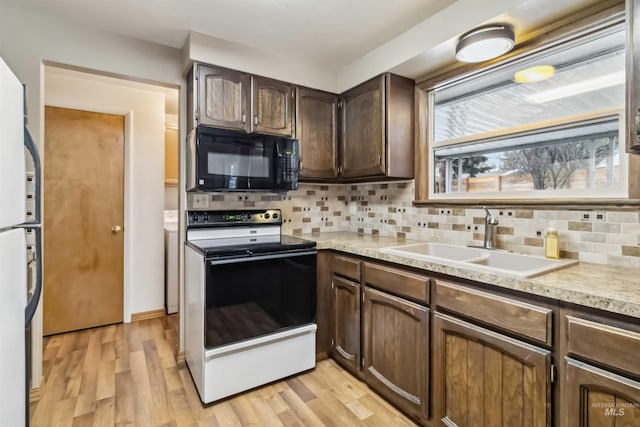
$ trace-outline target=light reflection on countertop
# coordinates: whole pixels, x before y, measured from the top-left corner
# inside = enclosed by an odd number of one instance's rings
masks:
[[[415,240],[357,234],[352,232],[325,232],[299,236],[317,241],[318,249],[329,249],[412,267],[488,284],[566,302],[604,310],[619,314],[640,318],[640,269],[588,263],[582,263],[528,279],[519,279],[503,276],[497,273],[478,272],[442,263],[420,260],[381,252],[380,248],[420,242]]]

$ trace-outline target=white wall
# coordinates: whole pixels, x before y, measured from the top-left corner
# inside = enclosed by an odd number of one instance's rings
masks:
[[[50,61],[138,79],[150,82],[159,82],[179,86],[183,86],[182,67],[182,55],[180,50],[172,48],[78,26],[38,10],[32,10],[26,2],[0,2],[0,54],[22,82],[28,85],[29,126],[36,140],[41,142],[43,108],[41,87],[43,76],[42,61]]]
[[[28,2],[0,2],[0,55],[22,82],[28,85],[27,105],[29,112],[29,127],[36,142],[43,153],[44,79],[44,62],[64,64],[151,83],[160,83],[180,88],[181,142],[186,138],[185,126],[186,86],[182,73],[182,55],[180,50],[95,30],[70,23],[55,16],[31,8]],[[40,352],[35,352],[33,363],[33,388],[39,387],[42,374]],[[33,349],[41,348],[41,324],[33,324],[34,341],[40,339]],[[184,206],[184,193],[180,192],[181,206]],[[162,205],[158,211],[158,218],[162,219]],[[181,238],[184,238],[184,223],[181,227]],[[142,283],[134,285],[145,287],[146,279]],[[157,270],[161,275],[162,267],[156,265]],[[45,167],[47,159],[42,159]],[[141,300],[141,305],[148,305]]]
[[[163,216],[155,213],[162,213],[164,206],[164,94],[120,85],[83,78],[81,72],[74,75],[60,74],[54,71],[45,73],[45,105],[121,115],[125,116],[128,133],[125,137],[125,250],[125,321],[130,321],[130,314],[164,308]]]

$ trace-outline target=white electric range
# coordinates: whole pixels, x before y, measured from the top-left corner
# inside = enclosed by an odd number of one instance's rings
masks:
[[[315,367],[316,299],[316,244],[312,241],[281,235],[282,216],[279,210],[247,210],[243,211],[189,211],[187,219],[187,239],[185,251],[185,306],[186,360],[202,401],[208,403]]]

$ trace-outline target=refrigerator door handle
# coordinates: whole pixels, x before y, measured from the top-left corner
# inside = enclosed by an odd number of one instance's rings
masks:
[[[35,227],[31,229],[35,232],[35,251],[36,273],[35,289],[33,294],[25,309],[25,325],[29,325],[35,314],[41,296],[43,279],[42,270],[42,238],[41,233],[42,231],[40,227]]]
[[[35,195],[35,216],[33,221],[24,224],[30,224],[37,225],[41,224],[41,162],[38,150],[26,125],[24,128],[24,144],[33,159],[34,165]]]

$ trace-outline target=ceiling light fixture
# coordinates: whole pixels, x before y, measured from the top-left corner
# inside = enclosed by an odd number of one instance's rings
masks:
[[[537,103],[542,103],[589,92],[622,84],[625,82],[625,73],[623,71],[603,75],[598,77],[569,84],[533,94],[525,97],[528,102]]]
[[[537,66],[534,66],[518,71],[514,73],[513,81],[517,83],[532,83],[542,81],[550,78],[555,75],[555,68],[550,65],[541,65]]]
[[[461,62],[480,62],[495,58],[509,52],[514,46],[514,34],[513,30],[510,26],[502,24],[493,24],[487,26],[476,28],[466,33],[459,37],[456,46],[456,59]]]

